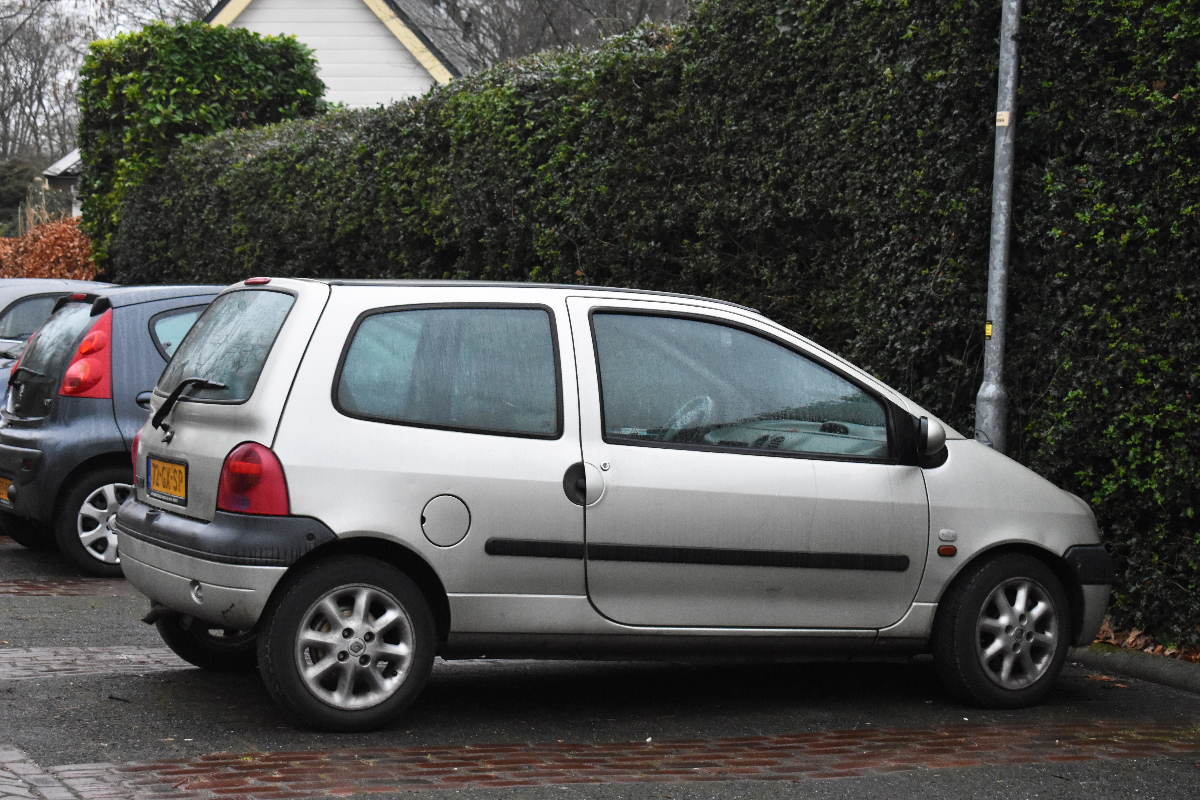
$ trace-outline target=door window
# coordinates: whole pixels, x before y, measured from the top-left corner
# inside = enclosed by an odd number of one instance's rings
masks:
[[[354,331],[336,383],[335,402],[339,410],[351,416],[397,423],[485,432],[555,438],[562,433],[555,350],[550,315],[544,308],[428,308],[377,312],[362,320]]]
[[[692,319],[615,313],[594,313],[592,321],[600,373],[605,440],[616,444],[652,442],[744,451],[817,454],[876,459],[889,457],[886,418],[881,402],[833,371],[775,342],[734,327]]]

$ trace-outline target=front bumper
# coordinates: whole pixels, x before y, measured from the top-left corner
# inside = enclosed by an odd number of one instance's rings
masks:
[[[1085,646],[1092,643],[1100,629],[1107,609],[1112,584],[1115,579],[1115,571],[1110,557],[1101,545],[1071,547],[1064,555],[1064,560],[1073,573],[1082,595],[1082,612],[1079,629],[1072,645]]]
[[[121,507],[115,523],[124,574],[133,586],[151,599],[175,611],[238,630],[247,630],[255,626],[274,588],[289,566],[317,547],[337,538],[328,528],[316,520],[304,517],[269,517],[218,512],[212,522],[195,521],[130,499]]]

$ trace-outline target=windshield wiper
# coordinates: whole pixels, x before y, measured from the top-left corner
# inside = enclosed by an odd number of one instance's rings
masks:
[[[14,382],[18,374],[23,371],[31,374],[37,377],[45,377],[44,374],[23,365],[18,365],[15,369],[11,371],[8,381],[8,385],[11,386]]]
[[[163,427],[163,421],[169,413],[187,387],[194,385],[202,388],[223,389],[227,388],[226,384],[197,377],[190,377],[183,380],[176,386],[153,416],[151,423],[153,428],[158,429]]]

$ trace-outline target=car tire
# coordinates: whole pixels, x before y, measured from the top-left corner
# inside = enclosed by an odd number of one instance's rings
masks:
[[[224,629],[201,620],[179,614],[169,614],[157,620],[155,624],[160,635],[169,648],[182,659],[204,670],[211,671],[236,671],[251,670],[257,668],[257,645],[255,632]]]
[[[55,523],[55,535],[61,552],[88,574],[99,577],[115,578],[122,577],[115,531],[111,528],[118,506],[133,492],[131,467],[111,466],[88,473],[74,483],[62,500]]]
[[[36,551],[45,551],[55,549],[57,545],[53,529],[41,523],[6,512],[0,511],[0,531],[25,548]]]
[[[989,708],[1018,708],[1031,705],[1042,699],[1054,684],[1064,664],[1071,638],[1071,616],[1067,597],[1058,578],[1042,561],[1024,554],[1008,554],[985,560],[971,567],[955,581],[940,604],[932,641],[935,668],[953,695]]]
[[[258,662],[264,682],[275,701],[314,727],[328,731],[351,732],[379,729],[399,715],[421,692],[431,671],[435,648],[434,622],[428,603],[416,584],[402,571],[378,559],[351,554],[317,562],[291,578],[266,611],[259,627]]]

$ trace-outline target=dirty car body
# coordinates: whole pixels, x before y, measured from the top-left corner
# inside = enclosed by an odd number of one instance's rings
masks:
[[[1038,701],[1052,685],[1070,644],[1089,641],[1100,625],[1113,575],[1088,505],[1002,455],[957,433],[916,404],[851,364],[750,309],[701,298],[626,290],[504,284],[260,280],[228,288],[197,323],[159,384],[136,450],[136,494],[121,508],[116,524],[127,577],[155,603],[151,617],[179,654],[206,668],[259,667],[272,694],[289,710],[318,727],[348,731],[386,725],[419,693],[434,657],[805,658],[892,657],[931,652],[951,691],[987,706],[1014,707]]]

